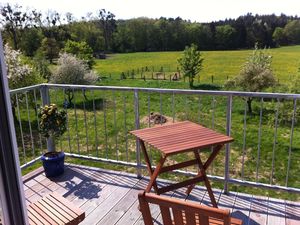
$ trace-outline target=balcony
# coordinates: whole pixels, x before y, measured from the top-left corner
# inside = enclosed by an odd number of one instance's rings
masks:
[[[85,210],[87,216],[82,224],[142,224],[141,216],[137,208],[137,193],[145,187],[148,179],[141,153],[135,139],[127,132],[130,130],[153,126],[152,113],[165,116],[154,121],[159,124],[168,123],[184,120],[193,121],[233,137],[236,141],[227,145],[209,170],[209,178],[213,181],[214,192],[220,208],[229,208],[235,217],[243,219],[245,224],[297,224],[300,220],[300,205],[299,201],[300,185],[299,175],[300,149],[297,104],[300,95],[286,94],[206,91],[138,88],[61,85],[43,84],[11,91],[11,98],[14,105],[15,123],[21,168],[32,171],[23,177],[27,203],[34,202],[47,193],[56,191]],[[37,109],[43,104],[56,103],[60,108],[65,107],[68,118],[68,130],[57,142],[57,149],[65,151],[70,163],[63,176],[51,180],[46,178],[40,169],[34,170],[32,166],[37,166],[41,154],[47,150],[46,141],[38,134],[38,124]],[[198,186],[190,195],[188,200],[209,204],[204,187]],[[197,169],[192,167],[185,171],[179,170],[167,177],[161,182],[170,182],[174,179],[181,179],[196,173]],[[253,114],[249,115],[245,98],[253,98]],[[185,198],[183,189],[167,194],[180,198]],[[158,157],[158,152],[150,148],[151,160],[156,161]],[[209,155],[210,149],[206,149],[202,157]],[[180,162],[180,157],[173,157],[173,161]],[[85,164],[89,166],[80,166],[73,163]],[[157,221],[161,220],[157,213]],[[93,165],[101,168],[89,167]]]

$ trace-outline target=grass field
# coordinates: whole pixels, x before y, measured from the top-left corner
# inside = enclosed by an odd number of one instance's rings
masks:
[[[234,98],[232,114],[232,135],[236,141],[231,145],[230,175],[235,178],[276,184],[285,186],[291,133],[291,122],[284,116],[292,110],[292,102],[265,101],[262,106],[259,98],[253,102],[253,115],[244,115],[245,103],[242,98]],[[77,91],[74,99],[75,107],[68,108],[69,129],[58,143],[58,148],[70,152],[102,157],[107,157],[111,159],[135,162],[135,140],[127,131],[134,129],[134,110],[133,93],[112,91],[86,91],[87,100],[83,97],[82,92]],[[172,109],[172,94],[146,93],[140,93],[140,119],[147,118],[150,112],[159,112],[178,121],[186,119],[197,122],[224,133],[226,126],[226,113],[227,101],[226,97],[219,97],[196,95],[175,95],[174,110]],[[120,80],[120,73],[143,67],[154,68],[164,68],[168,73],[177,68],[177,60],[180,56],[181,52],[162,52],[158,53],[136,53],[111,55],[105,60],[98,60],[95,69],[104,76],[111,74],[112,79],[103,79],[98,85],[125,86],[189,89],[188,83],[153,80],[130,79]],[[214,74],[216,83],[222,85],[227,77],[237,73],[251,51],[220,51],[202,52],[205,59],[203,71],[201,73],[201,83],[211,83],[210,75]],[[296,73],[300,64],[300,46],[295,46],[269,50],[273,56],[273,64],[274,72],[282,82],[288,83],[290,74]],[[34,131],[34,142],[36,154],[39,154],[40,147],[37,131],[37,120],[34,109],[30,107],[28,115],[25,102],[20,101],[21,114],[21,122],[26,143],[26,155],[32,154],[29,123]],[[288,185],[294,187],[300,187],[298,176],[300,169],[300,127],[297,119],[295,125],[292,149],[292,157]],[[224,173],[224,151],[209,172],[222,177]],[[57,103],[61,108],[64,101],[63,90],[51,91],[51,102]],[[273,196],[275,192],[261,189],[245,188],[238,189],[252,193],[269,194]],[[25,162],[22,146],[19,127],[17,126],[19,140],[21,163]],[[279,116],[278,129],[275,129],[274,119],[276,115],[277,106]],[[294,199],[294,195],[289,196],[287,193],[278,197]],[[158,159],[157,151],[152,151],[153,160]],[[98,163],[84,162],[90,165],[107,166]],[[258,177],[256,179],[256,166],[258,162],[259,157]],[[261,127],[259,125],[261,108],[262,112]],[[274,164],[274,173],[272,177],[272,160]],[[235,190],[235,186],[230,184],[231,190]],[[244,134],[244,124],[245,120],[247,125]],[[147,127],[148,123],[142,123],[143,127]],[[246,166],[242,169],[242,159]],[[85,163],[78,159],[76,163]],[[39,97],[36,104],[41,104]],[[242,145],[245,138],[246,146]],[[174,158],[176,162],[181,158]]]
[[[107,75],[111,74],[114,79],[119,79],[122,72],[124,72],[140,69],[147,66],[151,70],[154,66],[156,71],[163,67],[166,73],[176,71],[178,66],[177,59],[181,57],[182,52],[150,52],[148,53],[139,53],[117,54],[108,55],[107,60],[98,60],[94,69],[103,75]],[[200,83],[211,83],[211,76],[214,75],[214,82],[221,85],[226,81],[227,77],[231,78],[238,74],[242,66],[252,51],[250,50],[241,50],[237,51],[203,51],[202,54],[204,58],[203,69],[200,73]],[[273,59],[272,67],[275,75],[279,80],[280,83],[287,83],[290,79],[290,77],[296,74],[300,65],[300,46],[292,46],[290,47],[285,47],[267,50],[272,55]],[[134,86],[135,84],[130,85],[127,81],[126,85]]]

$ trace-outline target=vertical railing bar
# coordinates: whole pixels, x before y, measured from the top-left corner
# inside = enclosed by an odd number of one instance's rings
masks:
[[[212,103],[211,108],[212,106],[212,121],[211,128],[214,129],[215,123],[215,96],[213,96]]]
[[[20,111],[18,96],[17,92],[16,95],[16,101],[18,113],[18,117],[20,129],[21,137],[22,137],[22,141],[23,155],[25,163],[27,163],[26,157],[26,153],[24,139],[22,124],[21,120]]]
[[[213,96],[211,105],[212,111],[212,121],[211,128],[214,129],[215,123],[215,96]],[[211,167],[211,172],[213,175],[214,169],[214,162],[212,162]],[[213,152],[213,145],[211,148],[211,152]]]
[[[134,99],[135,123],[135,129],[140,129],[139,106],[139,93],[137,89],[135,89],[134,92]],[[138,138],[136,138],[136,153],[137,171],[137,177],[141,177],[141,159],[140,146]]]
[[[34,91],[34,95],[35,107],[36,113],[37,125],[39,131],[40,129],[40,123],[38,115],[37,99],[36,94],[36,89],[32,90]],[[40,132],[39,132],[40,148],[41,152],[43,147],[42,144],[42,136]]]
[[[270,184],[273,184],[274,169],[275,157],[275,153],[277,142],[277,138],[278,122],[279,108],[279,104],[280,102],[278,98],[277,100],[276,111],[274,129],[274,140],[273,144],[272,159],[272,168],[270,180]]]
[[[229,193],[228,184],[230,177],[230,172],[229,174],[230,168],[229,170],[230,160],[230,143],[227,143],[225,147],[225,152],[226,150],[225,157],[225,172],[224,177],[225,181],[224,184],[224,193],[228,194]],[[231,95],[229,95],[227,100],[227,104],[226,121],[226,135],[229,136],[231,135],[231,129],[232,111],[232,106],[233,96]]]
[[[150,109],[151,111],[150,106],[150,94],[148,93],[147,99],[147,103],[148,117],[148,127],[150,127],[151,123],[150,124],[151,114]]]
[[[162,116],[163,118],[162,109],[162,94],[160,91],[160,123],[162,126]]]
[[[58,93],[59,89],[57,88],[55,91],[55,102],[58,107]],[[61,152],[63,150],[62,143],[61,137],[62,138],[60,135],[59,139]]]
[[[245,100],[244,116],[243,133],[243,142],[242,153],[243,151],[242,160],[242,168],[241,175],[243,181],[244,178],[244,167],[246,151],[246,138],[247,122],[247,103]]]
[[[127,113],[126,102],[126,93],[124,93],[123,98],[123,102],[124,118],[124,128],[125,142],[126,158],[127,162],[129,161],[128,150],[128,137],[127,122],[127,115],[126,111]]]
[[[261,98],[260,114],[259,126],[258,137],[258,145],[257,158],[256,173],[256,183],[258,179],[258,173],[260,161],[261,144],[261,135],[262,125],[262,121],[263,105],[263,98]]]
[[[86,108],[86,102],[85,104],[86,98],[86,91],[83,87],[82,91],[83,97],[83,101],[84,117],[84,122],[86,137],[87,155],[88,154],[89,156],[89,147],[88,132],[87,123]]]
[[[28,99],[27,90],[25,93],[25,99],[27,111],[28,122],[30,134],[31,141],[32,151],[33,156],[35,156],[35,152],[34,141],[32,131],[30,116],[28,101]]]
[[[105,143],[106,159],[108,159],[108,144],[107,131],[106,116],[106,101],[105,96],[106,98],[105,90],[103,93],[103,106],[104,122],[104,129],[105,139]]]
[[[96,155],[98,157],[99,157],[98,146],[99,142],[98,144],[98,132],[97,127],[96,112],[95,98],[95,94],[93,89],[91,92],[92,92],[93,106],[94,119],[94,123],[95,139]]]
[[[77,111],[76,108],[76,100],[74,90],[74,88],[72,88],[72,92],[74,104],[74,107],[75,121],[76,137],[77,141],[77,149],[79,155],[80,153],[79,142],[78,127]]]
[[[294,99],[293,102],[293,113],[291,129],[290,142],[289,150],[288,161],[287,171],[286,180],[286,185],[285,183],[286,187],[288,185],[289,173],[291,160],[292,148],[293,142],[294,126],[295,122],[296,108],[297,99]]]
[[[200,125],[201,122],[201,95],[198,95],[198,121]]]
[[[173,90],[172,95],[172,112],[173,124],[175,121],[175,94]]]
[[[185,103],[185,117],[187,121],[188,119],[188,105],[187,100],[187,96],[186,94],[184,99]]]
[[[114,108],[113,106],[114,110],[113,115],[114,124],[115,140],[116,155],[116,159],[119,160],[119,156],[118,143],[118,134],[116,120],[116,94],[114,90],[112,91],[113,97],[113,102]]]
[[[63,88],[64,103],[66,103],[66,105],[64,106],[66,113],[66,123],[68,135],[68,139],[69,149],[70,153],[72,153],[70,133],[69,121],[68,108],[68,104],[71,104],[68,102],[67,101],[65,97],[66,96],[65,89],[66,88]]]
[[[150,110],[151,112],[150,99],[150,95],[148,92],[148,101],[147,99],[148,103],[148,127],[150,127],[151,123],[150,118],[151,120],[151,114]],[[150,156],[150,161],[152,164],[152,149],[150,145],[148,145],[147,147],[149,150],[150,154],[149,158]]]

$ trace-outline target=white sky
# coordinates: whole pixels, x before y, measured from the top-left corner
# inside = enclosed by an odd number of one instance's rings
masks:
[[[12,0],[8,0],[10,4],[17,4],[22,6],[26,9],[27,7],[36,9],[40,11],[45,12],[50,9],[55,10],[60,13],[70,12],[78,19],[90,12],[94,13],[98,10],[103,8],[111,12],[116,15],[116,19],[126,19],[140,17],[158,18],[162,16],[175,18],[179,16],[184,19],[201,22],[209,22],[229,18],[236,18],[249,12],[253,14],[270,14],[274,13],[279,16],[282,13],[293,16],[297,15],[300,16],[300,0],[83,0]],[[0,4],[6,3],[6,1],[1,0]]]

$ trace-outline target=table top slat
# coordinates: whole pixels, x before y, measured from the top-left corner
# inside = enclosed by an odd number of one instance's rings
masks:
[[[168,138],[171,138],[176,137],[174,138],[181,137],[186,137],[184,138],[192,137],[193,134],[200,134],[211,135],[215,134],[215,132],[211,130],[204,130],[198,131],[200,130],[195,130],[189,129],[191,130],[183,130],[185,131],[178,130],[171,132],[160,132],[159,134],[157,131],[155,135],[142,135],[143,139],[151,141],[152,140]]]
[[[233,138],[217,132],[211,129],[207,128],[195,123],[188,121],[182,121],[184,122],[179,122],[168,125],[163,125],[155,127],[131,131],[130,133],[152,146],[156,148],[164,154],[174,154],[193,150],[198,149],[202,149],[207,147],[216,145],[221,144],[225,144],[233,141]]]
[[[194,134],[193,136],[185,137],[171,137],[165,140],[164,139],[154,140],[150,142],[154,145],[160,145],[161,147],[172,145],[183,143],[186,143],[190,141],[196,141],[198,142],[209,139],[215,139],[220,138],[218,135],[214,134],[207,136],[209,135],[198,133],[200,134]],[[148,142],[147,138],[146,141]]]

